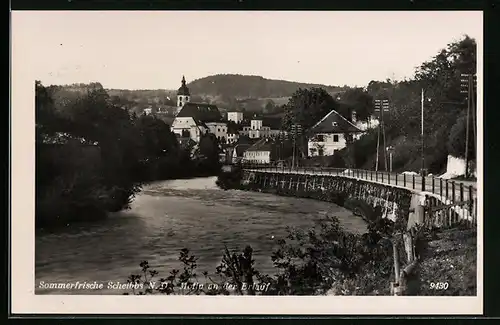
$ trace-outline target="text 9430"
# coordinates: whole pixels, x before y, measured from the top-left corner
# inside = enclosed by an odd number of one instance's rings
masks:
[[[439,290],[444,290],[448,289],[449,285],[448,282],[431,282],[430,285],[430,289]]]

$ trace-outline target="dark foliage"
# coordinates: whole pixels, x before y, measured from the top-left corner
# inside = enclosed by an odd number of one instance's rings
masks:
[[[211,139],[202,142],[200,150],[203,155],[193,155],[193,146],[183,147],[179,146],[177,139],[165,122],[153,116],[131,114],[115,104],[100,84],[74,85],[71,91],[62,97],[60,87],[55,86],[45,87],[36,81],[36,226],[66,225],[73,221],[88,220],[105,216],[107,212],[118,211],[128,207],[135,194],[139,191],[142,182],[156,180],[186,177],[216,175],[219,167],[218,158],[219,144]]]

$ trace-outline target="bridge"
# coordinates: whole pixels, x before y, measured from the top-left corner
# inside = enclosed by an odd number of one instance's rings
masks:
[[[476,225],[477,219],[477,186],[476,182],[443,179],[435,176],[422,176],[415,173],[396,173],[355,169],[318,167],[279,167],[257,164],[242,164],[247,180],[249,174],[258,175],[264,175],[264,181],[259,185],[266,186],[266,180],[269,187],[272,181],[276,190],[285,188],[284,177],[289,176],[287,183],[289,189],[294,188],[298,191],[300,185],[303,190],[312,190],[318,188],[325,190],[324,184],[325,180],[338,179],[349,180],[356,183],[360,181],[366,185],[358,185],[357,192],[373,192],[373,187],[386,189],[384,193],[388,193],[394,190],[405,190],[411,195],[420,197],[424,211],[426,222],[431,219],[440,219],[442,223],[449,226],[462,220],[470,220],[472,225]],[[343,185],[343,188],[336,187],[339,192],[353,185]],[[379,194],[379,198],[370,200],[370,204],[381,199]],[[398,199],[393,199],[393,203],[401,205]],[[415,203],[407,203],[414,206],[409,211],[415,210]],[[365,200],[367,195],[363,194]]]

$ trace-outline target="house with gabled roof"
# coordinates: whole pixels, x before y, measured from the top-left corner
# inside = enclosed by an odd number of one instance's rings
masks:
[[[215,135],[220,142],[227,142],[227,124],[224,120],[217,106],[215,105],[203,103],[194,103],[190,102],[190,93],[185,81],[185,78],[183,77],[181,86],[178,91],[178,111],[170,129],[181,139],[187,137],[198,143],[202,134],[211,133]]]
[[[256,142],[246,150],[243,154],[243,161],[246,162],[261,164],[268,164],[271,162],[276,160],[276,146],[273,139],[267,138],[262,138]]]
[[[310,156],[327,156],[332,155],[337,151],[346,147],[347,143],[346,136],[352,139],[356,139],[365,132],[359,128],[336,111],[332,110],[311,128],[308,133],[308,152]]]

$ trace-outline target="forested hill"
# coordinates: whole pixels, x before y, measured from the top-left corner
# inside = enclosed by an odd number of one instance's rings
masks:
[[[332,95],[342,92],[346,87],[329,86],[288,81],[267,79],[259,76],[232,74],[218,74],[194,80],[187,80],[191,96],[191,101],[215,104],[224,110],[234,110],[254,112],[274,112],[275,108],[287,103],[289,98],[300,88],[307,89],[314,87],[322,88]],[[146,90],[106,89],[108,93],[116,102],[129,107],[137,113],[141,113],[145,107],[159,107],[163,105],[176,106],[176,98],[177,88],[174,89],[154,89]]]
[[[323,88],[328,92],[332,94],[342,91],[340,87],[303,83],[281,80],[275,80],[269,79],[259,76],[232,74],[218,74],[194,80],[188,83],[191,94],[210,97],[228,97],[237,99],[260,98],[279,98],[291,96],[294,92],[300,88],[305,88],[318,87]]]

